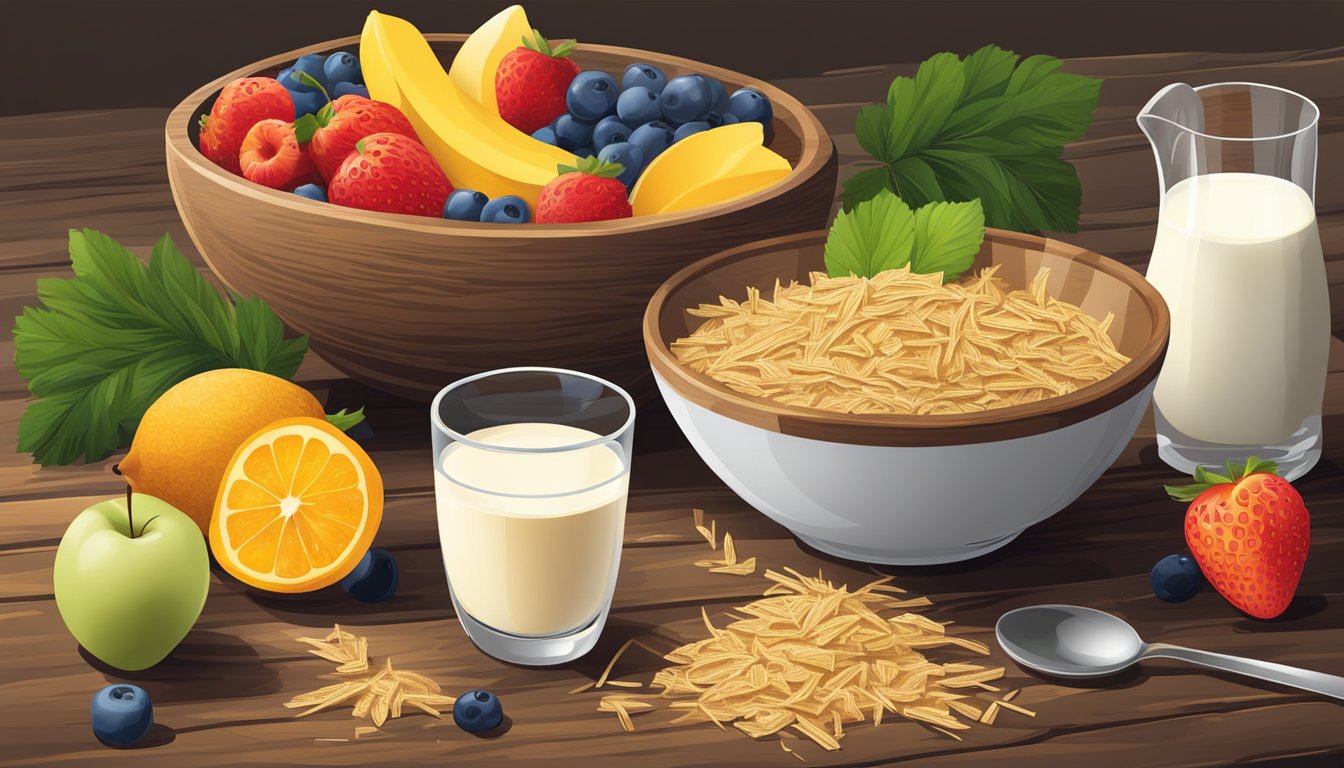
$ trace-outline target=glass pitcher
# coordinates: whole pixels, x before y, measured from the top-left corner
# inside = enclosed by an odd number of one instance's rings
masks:
[[[1284,478],[1298,478],[1313,466],[1321,454],[1321,418],[1331,327],[1327,282],[1314,205],[1319,108],[1304,96],[1272,86],[1248,83],[1221,83],[1197,87],[1174,83],[1156,94],[1137,116],[1155,154],[1162,197],[1147,278],[1165,298],[1171,313],[1171,337],[1153,397],[1159,454],[1166,463],[1189,474],[1198,465],[1213,467],[1254,456],[1276,461]]]

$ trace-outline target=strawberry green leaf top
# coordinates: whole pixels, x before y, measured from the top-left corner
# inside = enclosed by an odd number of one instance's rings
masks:
[[[547,39],[542,35],[538,29],[532,28],[530,37],[525,35],[522,39],[523,46],[530,50],[534,51],[551,58],[566,58],[577,46],[577,41],[573,39],[562,42],[552,47]]]
[[[1219,485],[1233,484],[1253,474],[1277,474],[1277,465],[1273,462],[1251,456],[1245,463],[1235,463],[1230,460],[1225,464],[1227,475],[1211,472],[1198,465],[1193,474],[1194,483],[1181,486],[1164,486],[1170,497],[1178,501],[1189,502],[1194,500],[1204,492]]]
[[[607,162],[591,155],[585,158],[581,158],[575,166],[561,164],[557,166],[558,176],[576,172],[603,178],[616,178],[624,171],[624,167],[621,163]]]

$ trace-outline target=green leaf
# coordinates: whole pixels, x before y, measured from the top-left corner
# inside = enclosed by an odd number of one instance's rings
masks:
[[[915,217],[907,204],[888,190],[882,190],[872,199],[859,204],[851,211],[839,213],[830,229],[824,248],[824,259],[829,275],[871,277],[884,270],[902,267],[909,263],[915,246]]]
[[[988,226],[1023,231],[1077,231],[1082,193],[1075,169],[1061,158],[1063,146],[1081,137],[1091,124],[1102,80],[1061,72],[1062,61],[1045,55],[1019,60],[1018,55],[990,45],[960,59],[949,53],[936,54],[921,65],[914,78],[898,77],[890,84],[886,105],[861,108],[855,123],[856,136],[863,149],[886,167],[885,180],[871,168],[845,183],[845,210],[889,188],[915,209],[931,202],[980,200]]]
[[[261,299],[238,300],[236,306],[218,293],[181,254],[167,235],[154,245],[148,265],[107,236],[93,230],[71,230],[69,248],[75,278],[38,280],[39,307],[26,307],[14,323],[15,365],[34,398],[19,421],[18,447],[43,465],[65,465],[82,458],[97,461],[129,442],[145,410],[165,391],[188,376],[216,368],[244,367],[292,378],[307,348],[307,337],[284,340],[282,323]]]
[[[924,274],[942,272],[944,283],[957,280],[965,270],[969,269],[982,245],[985,232],[983,211],[978,199],[963,203],[938,202],[927,204],[914,212],[916,242],[911,270]]]
[[[364,412],[364,408],[362,407],[353,412],[348,412],[347,409],[342,409],[336,413],[326,415],[326,420],[334,426],[344,432],[350,429],[365,420]]]
[[[317,118],[311,114],[305,114],[293,122],[296,139],[299,144],[304,144],[308,143],[319,128],[322,127]]]

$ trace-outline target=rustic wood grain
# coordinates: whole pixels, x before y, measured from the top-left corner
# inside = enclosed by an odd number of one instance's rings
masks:
[[[554,669],[526,669],[496,662],[474,650],[452,613],[437,543],[423,408],[358,386],[311,354],[298,378],[331,406],[368,404],[376,435],[369,448],[386,479],[389,503],[377,544],[394,550],[403,570],[402,592],[390,603],[365,607],[330,589],[302,599],[260,595],[216,574],[200,623],[163,665],[126,678],[83,655],[60,621],[51,594],[51,562],[62,531],[79,509],[122,490],[113,462],[38,470],[14,445],[26,389],[11,365],[0,366],[0,745],[0,765],[127,765],[164,766],[413,764],[647,766],[794,765],[778,746],[706,726],[671,726],[668,712],[636,716],[636,734],[623,734],[611,714],[596,712],[597,695],[564,692],[597,676],[617,645],[635,636],[662,648],[702,636],[701,604],[715,617],[760,593],[763,579],[708,573],[692,564],[708,551],[691,528],[690,509],[699,505],[765,567],[823,568],[831,578],[853,584],[874,576],[869,569],[812,552],[724,489],[654,408],[641,409],[639,433],[653,433],[656,448],[637,452],[624,558],[611,621],[596,651],[583,660]],[[1344,448],[1328,437],[1344,431],[1344,343],[1334,342],[1326,401],[1327,450],[1320,465],[1298,484],[1313,513],[1313,548],[1296,602],[1279,621],[1253,622],[1207,591],[1184,605],[1161,604],[1149,594],[1147,571],[1159,557],[1181,549],[1181,505],[1165,500],[1160,486],[1176,475],[1156,458],[1151,422],[1146,423],[1113,468],[1074,504],[996,553],[971,562],[931,568],[886,568],[901,584],[936,601],[928,613],[980,638],[1004,610],[1040,602],[1072,602],[1114,611],[1134,622],[1145,638],[1265,658],[1344,675]],[[798,740],[789,743],[813,765],[1026,766],[1335,766],[1344,761],[1341,706],[1279,687],[1156,661],[1101,684],[1068,684],[1032,677],[1009,663],[1006,686],[1023,688],[1017,701],[1039,712],[1035,719],[1004,714],[994,727],[975,727],[962,743],[899,720],[849,729],[843,751],[829,754]],[[166,183],[162,130],[166,110],[56,113],[0,120],[0,314],[10,318],[32,300],[35,279],[68,275],[64,230],[84,226],[101,228],[142,253],[166,230],[202,265],[179,220]],[[1292,87],[1314,98],[1324,111],[1318,200],[1338,335],[1344,320],[1344,177],[1336,172],[1344,138],[1344,50],[1249,55],[1200,53],[1073,60],[1069,69],[1108,77],[1093,131],[1069,150],[1086,188],[1082,231],[1062,238],[1142,269],[1153,234],[1157,185],[1150,153],[1132,120],[1140,104],[1165,83],[1249,79]],[[393,722],[386,738],[325,744],[313,739],[351,738],[355,720],[339,711],[295,721],[280,703],[319,684],[329,665],[305,655],[294,639],[336,621],[370,636],[372,654],[431,675],[451,690],[485,686],[501,694],[513,726],[497,739],[476,739],[422,715]],[[865,162],[852,135],[853,114],[910,65],[892,65],[777,83],[811,106],[837,142],[844,178]],[[128,678],[149,689],[160,721],[149,748],[120,753],[98,745],[87,728],[89,696],[108,682]],[[615,670],[620,679],[647,681],[657,661],[632,651]],[[0,356],[10,360],[14,346],[6,338]]]

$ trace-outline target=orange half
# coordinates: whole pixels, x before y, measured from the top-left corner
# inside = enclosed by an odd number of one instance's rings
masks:
[[[368,455],[339,429],[322,419],[296,417],[273,422],[247,439],[235,452],[221,482],[210,527],[210,547],[221,567],[242,582],[265,590],[290,593],[311,591],[333,584],[350,572],[369,548],[381,521],[384,500],[382,478]]]

